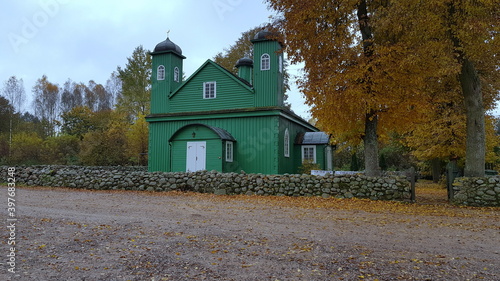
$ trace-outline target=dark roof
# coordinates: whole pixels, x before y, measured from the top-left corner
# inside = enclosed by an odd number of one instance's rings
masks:
[[[279,38],[279,33],[273,32],[266,28],[258,32],[251,41],[253,43],[261,41],[277,41],[284,49],[284,44]]]
[[[270,32],[267,28],[257,32],[252,41],[268,40],[272,40],[271,37],[276,36],[276,34],[272,32]]]
[[[212,126],[208,126],[207,124],[207,127],[213,131],[223,140],[235,141],[234,137],[228,132],[225,130],[224,129]]]
[[[322,132],[306,132],[304,133],[300,133],[297,135],[296,144],[300,144],[304,145],[311,144],[311,145],[318,144],[328,144],[330,138],[326,133]]]
[[[177,44],[173,43],[167,36],[167,39],[157,44],[153,52],[153,54],[158,53],[169,52],[173,52],[179,55],[180,56],[182,56],[182,51],[180,47]]]
[[[202,123],[190,123],[192,124],[188,124],[180,128],[176,131],[169,140],[169,141],[173,141],[172,140],[177,133],[187,127],[194,126],[202,126],[207,128],[211,130],[218,135],[221,139],[222,140],[236,141],[232,135],[224,129],[212,126],[207,125]]]
[[[253,60],[247,57],[245,57],[240,59],[239,59],[236,64],[235,66],[237,67],[244,66],[253,66]]]

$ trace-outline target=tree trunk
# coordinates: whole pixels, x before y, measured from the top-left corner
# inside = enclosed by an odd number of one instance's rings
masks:
[[[379,166],[378,140],[377,132],[378,120],[378,116],[375,114],[366,114],[365,125],[364,145],[365,159],[365,175],[373,177],[381,175],[381,170]]]
[[[462,63],[462,69],[459,77],[464,98],[466,111],[466,152],[464,176],[469,177],[483,177],[485,173],[486,138],[485,137],[485,112],[483,103],[480,79],[478,74],[472,62],[465,58]]]
[[[439,158],[435,158],[431,160],[432,168],[432,175],[433,181],[434,183],[438,183],[441,177],[441,162],[442,162]]]
[[[372,110],[366,114],[365,121],[364,149],[365,155],[365,174],[368,176],[381,176],[381,171],[379,166],[378,143],[377,129],[378,121],[378,115]],[[373,37],[371,27],[369,23],[369,19],[366,0],[358,1],[357,8],[357,14],[358,22],[363,42],[363,53],[366,58],[371,59],[373,52]],[[370,75],[373,70],[370,66],[368,70],[368,75],[365,81],[363,82],[367,84],[367,95],[373,95],[370,85]]]

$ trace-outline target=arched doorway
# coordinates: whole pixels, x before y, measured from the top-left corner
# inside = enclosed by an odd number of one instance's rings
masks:
[[[220,128],[200,123],[192,123],[184,126],[178,129],[169,140],[169,146],[171,150],[170,156],[171,166],[173,172],[187,171],[192,172],[202,170],[215,170],[224,172],[225,161],[233,161],[232,156],[235,152],[226,150],[233,149],[235,140],[228,132]]]

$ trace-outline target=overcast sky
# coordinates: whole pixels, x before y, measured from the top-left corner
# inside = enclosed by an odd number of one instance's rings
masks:
[[[72,81],[88,83],[89,79],[104,85],[112,72],[119,66],[125,66],[126,60],[137,46],[143,45],[145,49],[152,50],[158,42],[164,41],[170,29],[170,39],[181,47],[186,58],[184,62],[184,71],[188,77],[208,59],[212,59],[216,54],[231,45],[240,37],[241,33],[261,24],[268,23],[272,12],[262,0],[150,0],[140,1],[96,0],[77,1],[63,0],[7,0],[2,2],[0,21],[0,28],[2,36],[0,43],[0,78],[1,86],[12,74],[23,79],[27,95],[31,96],[31,90],[35,82],[45,74],[49,80],[62,86],[69,77]],[[302,96],[294,86],[289,99],[295,112],[305,118],[310,118]],[[31,110],[30,96],[23,110]],[[298,67],[292,65],[289,70],[293,74]]]

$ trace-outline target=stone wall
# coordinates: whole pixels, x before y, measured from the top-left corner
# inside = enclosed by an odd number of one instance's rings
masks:
[[[104,190],[112,190],[116,189],[129,190],[168,191],[174,190],[221,194],[271,195],[288,196],[314,196],[348,198],[355,197],[376,200],[409,200],[411,196],[410,184],[405,177],[392,176],[377,178],[360,175],[324,176],[300,175],[296,174],[274,175],[235,173],[224,173],[203,171],[191,173],[179,173],[147,172],[144,167],[94,167],[72,166],[32,166],[28,167],[16,167],[16,183],[32,186],[46,186]],[[7,167],[2,165],[0,169],[6,179]]]
[[[466,178],[462,177],[456,179],[453,185],[453,202],[458,205],[481,206],[493,206],[500,207],[500,177],[472,178]]]

